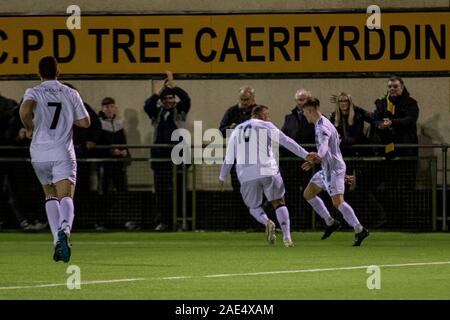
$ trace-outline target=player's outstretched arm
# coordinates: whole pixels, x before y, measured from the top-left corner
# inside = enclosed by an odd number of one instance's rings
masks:
[[[271,137],[272,135],[272,138],[274,133],[277,138],[278,136],[278,141],[275,142],[277,142],[284,147],[300,158],[305,159],[309,152],[304,149],[296,142],[292,139],[286,135],[272,123],[269,122],[267,123],[268,127],[272,132]]]

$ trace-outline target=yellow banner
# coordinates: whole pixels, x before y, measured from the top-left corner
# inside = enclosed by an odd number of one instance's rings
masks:
[[[59,59],[61,73],[75,75],[142,74],[159,74],[168,69],[178,74],[251,74],[381,72],[450,72],[450,29],[450,12],[419,12],[385,13],[381,12],[381,29],[371,31],[365,26],[369,15],[362,13],[318,13],[193,15],[80,16],[80,29],[69,30],[66,23],[70,17],[64,16],[0,17],[0,76],[36,74],[39,59],[46,55],[54,55]]]

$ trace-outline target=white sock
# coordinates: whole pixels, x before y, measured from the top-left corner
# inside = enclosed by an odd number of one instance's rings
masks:
[[[283,233],[283,240],[291,240],[290,227],[290,223],[289,212],[286,206],[282,205],[283,206],[280,206],[275,210],[276,212],[277,219],[279,223]]]
[[[45,201],[45,208],[48,220],[53,238],[53,242],[55,246],[58,240],[57,233],[60,223],[59,202],[57,198],[51,198]]]
[[[262,224],[266,225],[269,219],[268,219],[267,215],[261,207],[257,207],[259,208],[251,208],[249,209],[250,213],[256,220]]]
[[[71,231],[74,218],[74,208],[73,199],[70,197],[64,197],[64,198],[60,200],[60,228],[64,230],[66,234],[70,234],[70,230]]]
[[[318,215],[323,218],[327,226],[333,225],[334,221],[334,220],[329,213],[322,199],[317,196],[315,196],[315,197],[307,201],[313,208]]]
[[[360,233],[363,229],[363,228],[355,214],[354,211],[350,205],[344,201],[339,205],[338,209],[342,214],[344,218],[349,225],[353,227],[356,233]]]

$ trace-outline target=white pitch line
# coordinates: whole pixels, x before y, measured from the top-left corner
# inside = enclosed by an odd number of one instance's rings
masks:
[[[143,278],[135,278],[133,279],[119,279],[105,280],[83,281],[80,282],[80,285],[101,284],[105,284],[123,282],[128,282],[143,281],[147,279]],[[54,283],[52,284],[33,285],[23,286],[16,286],[4,287],[0,287],[0,290],[6,290],[21,289],[42,288],[50,287],[67,286],[67,283]]]
[[[85,281],[80,283],[81,285],[98,284],[104,284],[122,282],[130,282],[150,280],[174,280],[200,278],[218,278],[240,276],[249,276],[270,275],[281,274],[304,273],[335,271],[348,270],[366,269],[369,267],[375,265],[365,265],[361,266],[355,266],[331,268],[302,269],[296,270],[290,270],[272,271],[264,272],[242,273],[218,274],[213,275],[193,276],[177,276],[153,278],[146,279],[145,278],[120,279]],[[392,264],[376,265],[379,267],[403,267],[416,266],[439,265],[443,265],[450,264],[450,261],[443,261],[439,262],[422,262],[398,264]],[[0,290],[25,289],[51,287],[66,286],[66,283],[56,283],[52,284],[33,285],[23,286],[0,287]]]
[[[77,247],[79,245],[132,245],[143,244],[143,242],[131,241],[118,241],[114,242],[102,241],[77,241],[76,243]],[[17,243],[29,245],[51,245],[51,241],[22,241],[20,242],[15,242],[13,243]]]
[[[304,273],[322,272],[333,271],[349,270],[366,269],[372,265],[366,265],[362,266],[351,266],[347,267],[327,268],[308,269],[290,270],[274,271],[264,272],[242,273],[218,274],[213,275],[195,276],[185,276],[163,277],[157,279],[164,280],[175,280],[179,279],[202,278],[218,278],[240,276],[247,276],[270,275],[281,274]],[[441,265],[450,264],[450,261],[443,261],[441,262],[424,262],[412,263],[396,264],[392,264],[376,265],[379,267],[401,267],[416,266],[437,265]]]

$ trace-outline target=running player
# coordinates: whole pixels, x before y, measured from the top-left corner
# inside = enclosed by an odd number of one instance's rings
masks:
[[[231,169],[235,160],[237,173],[241,186],[240,190],[244,201],[252,216],[259,222],[266,226],[266,232],[268,241],[273,244],[276,238],[275,233],[275,224],[268,217],[261,206],[263,199],[263,193],[272,204],[283,233],[283,239],[285,247],[293,247],[290,231],[290,224],[289,213],[283,197],[285,192],[283,180],[279,172],[279,168],[274,156],[272,148],[272,141],[277,142],[293,153],[302,158],[307,158],[308,152],[298,145],[295,141],[288,137],[269,121],[269,108],[265,106],[256,106],[252,111],[252,118],[238,125],[232,133],[228,143],[225,161],[222,166],[219,179],[223,191],[224,182]]]
[[[319,109],[320,103],[317,98],[309,98],[304,105],[304,114],[309,123],[315,124],[315,135],[316,145],[318,152],[313,154],[302,166],[305,171],[309,170],[313,167],[314,163],[321,163],[322,169],[315,174],[304,191],[304,198],[324,220],[327,226],[321,240],[328,238],[334,231],[338,230],[341,226],[340,222],[332,218],[323,201],[317,196],[322,190],[326,190],[332,199],[333,206],[339,210],[348,224],[354,228],[355,232],[355,240],[353,246],[360,246],[361,243],[369,234],[368,230],[361,225],[352,208],[348,203],[344,201],[345,183],[350,177],[346,177],[346,166],[339,148],[339,136],[337,130],[329,120],[321,114]]]
[[[56,59],[52,56],[46,56],[39,61],[39,74],[42,82],[38,86],[26,90],[20,109],[20,116],[27,132],[27,136],[32,139],[30,150],[33,167],[45,193],[45,208],[53,237],[54,249],[53,260],[58,261],[69,262],[71,254],[70,234],[74,218],[74,206],[73,201],[76,179],[76,160],[72,138],[72,129],[74,124],[85,129],[90,126],[90,118],[78,92],[60,83],[57,79],[59,73]]]

